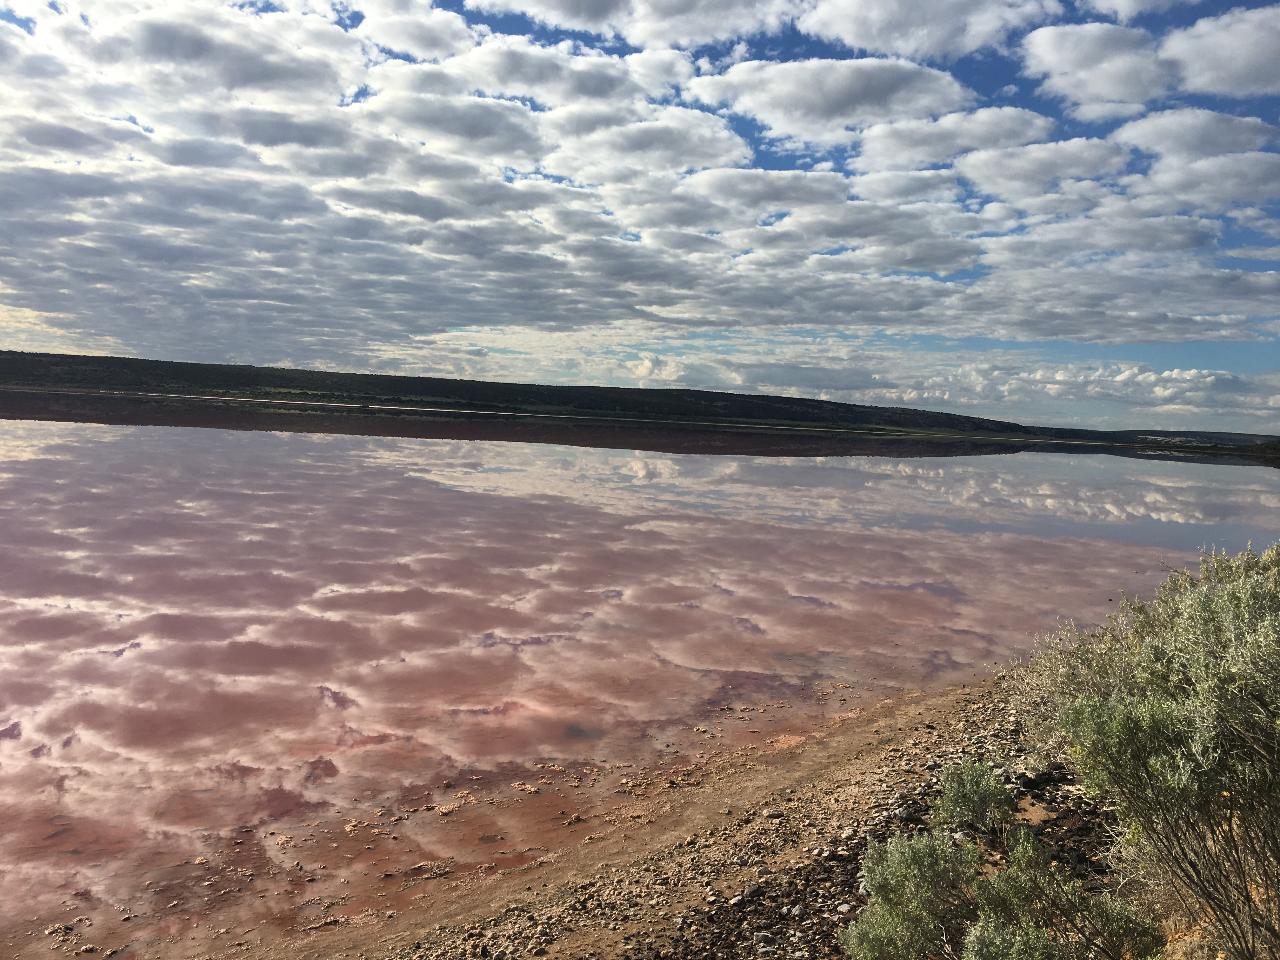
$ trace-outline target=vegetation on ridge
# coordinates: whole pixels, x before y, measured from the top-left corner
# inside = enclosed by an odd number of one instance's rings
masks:
[[[178,406],[208,410],[239,403],[242,412],[301,420],[324,406],[333,418],[398,420],[410,417],[438,418],[451,415],[539,417],[551,422],[584,421],[660,425],[667,432],[689,427],[842,436],[881,434],[927,438],[936,443],[974,438],[1005,444],[1052,444],[1055,450],[1195,457],[1270,464],[1280,459],[1280,437],[1199,431],[1112,430],[1035,426],[952,413],[804,398],[690,389],[552,385],[137,359],[0,351],[0,414],[22,394],[43,394],[43,404],[53,407],[77,400],[83,416],[98,406],[130,404],[139,411]]]

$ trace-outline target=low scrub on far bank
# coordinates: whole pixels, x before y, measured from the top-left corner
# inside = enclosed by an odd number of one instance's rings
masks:
[[[1050,862],[1029,829],[1016,823],[1001,781],[975,765],[946,772],[931,832],[893,839],[868,851],[863,868],[868,903],[848,931],[845,946],[852,960],[913,960],[938,957],[962,960],[1133,960],[1160,955],[1163,941],[1154,918],[1177,944],[1177,954],[1242,960],[1274,960],[1280,956],[1280,548],[1279,544],[1262,553],[1204,556],[1199,574],[1171,575],[1151,601],[1127,601],[1095,632],[1068,629],[1045,643],[1018,675],[1021,704],[1048,756],[1064,757],[1113,814],[1118,825],[1112,883],[1086,886]],[[1117,885],[1137,895],[1121,898]]]

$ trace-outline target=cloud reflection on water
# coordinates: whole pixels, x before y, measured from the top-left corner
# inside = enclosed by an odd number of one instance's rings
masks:
[[[690,722],[732,686],[792,690],[829,678],[867,689],[943,678],[1007,655],[1063,617],[1097,618],[1120,589],[1145,589],[1219,531],[1234,536],[1280,502],[1275,474],[1261,470],[1025,456],[947,461],[717,459],[511,445],[7,424],[0,461],[0,811],[9,826],[0,842],[0,902],[29,897],[29,884],[55,870],[54,896],[80,885],[104,893],[162,852],[198,850],[200,833],[313,811],[343,812],[357,795],[424,781],[462,767],[489,769],[539,758],[646,757],[655,731]]]

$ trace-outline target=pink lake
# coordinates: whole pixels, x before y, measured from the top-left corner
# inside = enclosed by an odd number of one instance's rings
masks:
[[[1266,469],[1044,455],[941,459],[781,459],[648,454],[516,444],[353,438],[11,422],[0,424],[0,941],[12,956],[49,956],[48,926],[72,921],[93,930],[87,941],[130,957],[183,957],[259,947],[302,930],[325,899],[369,923],[427,908],[417,895],[390,895],[378,885],[386,871],[515,867],[553,850],[565,795],[596,816],[630,771],[674,765],[700,746],[689,732],[728,703],[772,704],[759,729],[726,732],[725,743],[750,746],[811,725],[859,700],[970,676],[1018,652],[1061,620],[1096,621],[1124,591],[1145,591],[1208,545],[1234,550],[1280,537],[1280,473]],[[409,809],[378,843],[345,827]]]

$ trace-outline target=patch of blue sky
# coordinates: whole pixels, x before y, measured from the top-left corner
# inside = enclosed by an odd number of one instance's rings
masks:
[[[760,33],[748,38],[737,38],[718,44],[699,48],[693,52],[698,56],[705,55],[714,60],[727,55],[741,39],[747,44],[748,59],[790,60],[815,59],[847,59],[860,54],[841,44],[802,33],[792,22],[775,33]],[[713,51],[719,51],[718,56]]]
[[[368,84],[360,84],[352,93],[341,98],[338,105],[344,107],[364,102],[375,93]]]
[[[539,180],[569,186],[576,186],[575,180],[568,176],[542,171],[532,173],[526,170],[507,167],[502,170],[503,179],[507,182],[513,182],[527,180]],[[614,216],[613,212],[602,208],[601,213],[606,216]]]
[[[1273,5],[1275,0],[1204,0],[1206,2],[1174,4],[1167,9],[1146,12],[1133,19],[1128,25],[1145,29],[1157,34],[1161,34],[1170,29],[1187,27],[1206,17],[1216,17],[1233,10],[1259,8]],[[1091,19],[1086,16],[1079,19]]]
[[[0,8],[0,21],[6,22],[12,24],[30,35],[34,35],[36,23],[35,18],[19,16],[12,8]]]
[[[1273,273],[1280,269],[1280,254],[1274,254],[1266,256],[1248,255],[1234,255],[1229,251],[1223,251],[1214,261],[1216,266],[1225,269],[1258,273]],[[1280,250],[1280,245],[1276,245],[1272,250]],[[1280,358],[1275,364],[1280,367]]]
[[[555,44],[565,40],[581,43],[585,46],[606,49],[613,53],[621,55],[637,52],[639,48],[633,47],[620,37],[605,37],[594,33],[549,26],[534,18],[518,13],[483,11],[467,7],[463,0],[436,0],[433,6],[464,16],[470,24],[487,26],[493,33],[525,36],[540,44]]]
[[[414,64],[423,62],[421,59],[408,52],[399,50],[379,44],[375,47],[387,59]]]
[[[1223,268],[1253,272],[1273,272],[1280,268],[1280,256],[1273,255],[1259,256],[1259,250],[1280,251],[1280,238],[1257,230],[1230,217],[1219,218],[1222,226],[1215,263]],[[1280,205],[1266,204],[1258,208],[1269,218],[1273,219],[1280,215]],[[1280,360],[1275,364],[1280,367]]]
[[[344,3],[333,3],[332,8],[334,15],[334,22],[345,31],[355,30],[364,20],[366,16],[363,12]]]
[[[739,115],[729,114],[725,118],[732,130],[751,146],[753,154],[750,166],[761,169],[782,170],[795,169],[799,167],[798,160],[799,155],[796,151],[783,148],[777,143],[768,139],[763,126],[752,118]],[[688,106],[701,107],[710,113],[718,112],[712,107],[695,103]]]

